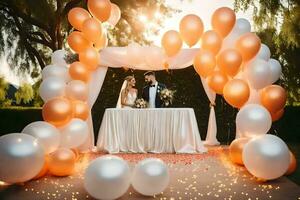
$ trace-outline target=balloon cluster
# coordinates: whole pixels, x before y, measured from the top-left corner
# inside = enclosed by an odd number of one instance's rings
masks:
[[[278,120],[283,114],[286,101],[286,92],[281,86],[273,84],[280,78],[282,69],[280,64],[277,60],[270,58],[271,54],[270,49],[264,44],[262,44],[260,38],[255,34],[251,32],[251,24],[244,18],[236,19],[236,15],[232,9],[225,7],[221,7],[214,12],[211,19],[212,30],[204,32],[203,24],[200,18],[193,14],[186,15],[180,22],[179,28],[179,32],[172,30],[168,31],[163,35],[161,43],[166,55],[170,57],[174,56],[180,52],[184,41],[190,47],[199,44],[200,49],[194,58],[194,66],[195,70],[207,84],[212,91],[223,96],[227,103],[236,108],[240,109],[236,118],[236,127],[239,133],[242,138],[234,140],[230,147],[230,156],[232,161],[238,164],[244,164],[250,173],[260,178],[267,179],[273,179],[282,176],[287,170],[289,165],[293,170],[295,163],[292,154],[288,150],[286,144],[279,138],[275,136],[265,135],[271,127],[273,121]]]
[[[103,156],[92,161],[87,168],[84,175],[84,186],[87,192],[93,197],[97,199],[116,199],[122,196],[128,189],[131,183],[134,189],[141,194],[147,196],[152,196],[160,193],[164,191],[167,187],[169,183],[169,173],[167,165],[163,161],[159,159],[154,158],[150,158],[140,161],[135,167],[132,174],[130,173],[130,169],[126,161],[119,157],[115,156]]]

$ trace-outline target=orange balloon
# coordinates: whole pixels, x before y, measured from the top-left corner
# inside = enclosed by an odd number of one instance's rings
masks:
[[[240,165],[244,165],[242,158],[243,149],[245,145],[249,142],[250,139],[248,138],[239,138],[232,141],[232,142],[229,147],[229,156],[232,162]]]
[[[272,85],[265,87],[261,92],[261,104],[271,113],[275,113],[279,111],[284,108],[286,101],[287,97],[286,92],[281,86],[277,85]]]
[[[81,31],[82,29],[83,22],[87,19],[91,17],[88,11],[84,9],[79,7],[74,7],[76,8],[71,9],[68,14],[68,20],[72,26],[76,29]]]
[[[227,49],[223,51],[222,51],[218,57],[217,58],[217,64],[220,68],[221,71],[231,77],[234,77],[239,71],[240,67],[242,63],[242,57],[240,53],[237,50],[233,49]]]
[[[260,38],[256,35],[252,33],[245,33],[236,41],[235,46],[237,50],[241,53],[243,60],[244,61],[248,61],[254,57],[259,51],[261,46],[261,42]]]
[[[169,30],[171,31],[168,31],[163,35],[162,40],[161,42],[166,54],[170,57],[176,55],[180,50],[182,46],[182,41],[180,36],[178,32],[174,30]]]
[[[74,170],[75,167],[76,157],[73,151],[69,149],[65,148],[59,148],[54,152],[49,155],[49,171],[52,175],[59,176],[68,176],[72,174]]]
[[[182,18],[180,22],[179,31],[182,38],[185,43],[190,47],[194,46],[200,39],[203,32],[204,27],[201,18],[196,15],[192,14],[189,14]]]
[[[97,20],[93,18],[88,18],[90,19],[85,20],[82,26],[82,31],[86,38],[91,42],[96,43],[96,42],[102,35],[102,27],[101,23]]]
[[[288,169],[286,173],[285,174],[285,175],[289,175],[293,173],[297,168],[297,161],[293,153],[291,151],[289,152],[290,154],[290,164]]]
[[[87,120],[87,119],[89,115],[90,110],[86,102],[76,100],[72,102],[73,108],[74,118],[78,118],[84,120],[84,121]]]
[[[95,44],[94,43],[94,47],[98,50],[100,50],[106,47],[108,44],[107,34],[103,31],[102,34],[102,36],[98,38]]]
[[[214,12],[212,16],[212,20],[211,23],[213,28],[216,32],[220,34],[220,36],[224,38],[225,37],[229,34],[233,27],[234,27],[236,19],[236,16],[233,10],[227,7],[221,7]]]
[[[61,126],[66,124],[72,119],[73,115],[72,110],[72,106],[71,102],[67,99],[62,97],[58,97],[50,100],[45,103],[42,109],[42,114],[44,121],[48,122],[56,126]]]
[[[39,179],[47,174],[48,170],[48,156],[45,156],[45,161],[43,167],[39,173],[33,178],[34,180]]]
[[[216,60],[214,54],[209,51],[205,50],[199,50],[199,51],[195,57],[194,60],[194,67],[197,73],[201,76],[205,78],[212,74],[215,68],[216,64]]]
[[[93,71],[94,70],[98,67],[100,57],[99,54],[95,48],[88,48],[83,51],[79,53],[79,61],[86,65],[88,68],[88,69]]]
[[[79,53],[92,46],[92,45],[85,37],[81,32],[75,31],[68,36],[67,41],[71,49],[75,51],[77,53]]]
[[[104,22],[108,20],[110,16],[111,12],[111,2],[108,0],[88,0],[88,9],[92,15],[102,22]]]
[[[270,113],[272,118],[272,120],[273,122],[278,120],[282,117],[284,113],[284,109],[282,109],[274,113]]]
[[[69,69],[69,73],[72,79],[75,80],[80,80],[86,82],[88,82],[90,77],[90,71],[87,69],[89,68],[82,63],[80,62],[74,62],[70,65]]]
[[[203,49],[208,50],[215,54],[216,55],[219,51],[221,49],[222,43],[222,39],[218,33],[212,30],[208,31],[206,31],[203,35],[201,41],[202,41],[201,45]]]
[[[244,81],[240,79],[233,79],[229,81],[228,81],[224,87],[223,92],[224,97],[227,103],[228,103],[232,106],[237,108],[241,108],[247,101],[249,99],[250,93],[250,89],[247,83]]]
[[[228,79],[226,75],[219,71],[214,71],[211,75],[207,77],[208,86],[214,91],[218,94],[223,94],[223,89],[225,85],[228,81]]]

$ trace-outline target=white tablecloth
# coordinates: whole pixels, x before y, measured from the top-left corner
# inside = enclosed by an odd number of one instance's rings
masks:
[[[155,153],[202,153],[207,151],[202,142],[200,136],[194,112],[194,110],[190,108],[171,108],[149,109],[106,109],[99,132],[97,143],[97,148],[99,151],[103,151],[111,153],[125,152],[142,153],[150,152]]]

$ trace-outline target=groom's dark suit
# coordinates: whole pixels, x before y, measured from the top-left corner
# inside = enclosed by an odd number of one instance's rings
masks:
[[[167,87],[163,84],[162,83],[158,83],[156,92],[155,105],[156,108],[161,108],[163,104],[162,100],[160,98],[160,92]],[[148,85],[143,88],[142,98],[148,102],[149,102],[149,95],[150,85]]]

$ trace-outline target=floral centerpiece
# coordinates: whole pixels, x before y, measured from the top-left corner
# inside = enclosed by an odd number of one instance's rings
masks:
[[[147,108],[147,102],[142,98],[140,98],[136,100],[135,103],[134,107],[137,108],[142,109],[143,108]]]
[[[170,90],[166,88],[167,89],[163,89],[160,93],[160,98],[163,102],[164,106],[167,107],[172,104],[174,96],[175,91],[171,90]]]

